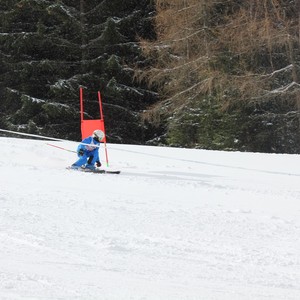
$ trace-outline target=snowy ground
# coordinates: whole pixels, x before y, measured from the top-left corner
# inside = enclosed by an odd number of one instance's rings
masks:
[[[274,155],[209,151],[109,144],[108,151],[111,168],[123,170],[121,175],[87,174],[64,169],[76,159],[75,154],[49,146],[45,141],[5,138],[1,137],[0,145],[0,300],[7,300],[49,300],[127,300],[131,299],[156,300],[251,300],[262,299],[282,300],[300,300],[300,155]],[[71,142],[50,142],[55,145],[75,151],[77,144]],[[105,158],[101,148],[102,163]]]

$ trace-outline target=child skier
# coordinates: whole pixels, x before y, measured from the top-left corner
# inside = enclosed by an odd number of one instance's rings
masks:
[[[104,139],[104,135],[103,131],[99,130],[95,130],[92,135],[82,140],[77,149],[77,154],[79,158],[76,162],[72,164],[71,168],[75,169],[84,168],[95,170],[96,168],[101,166],[99,154],[99,150],[100,142]]]

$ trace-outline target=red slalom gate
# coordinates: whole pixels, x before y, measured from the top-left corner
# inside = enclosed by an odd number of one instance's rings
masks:
[[[98,91],[98,98],[100,114],[100,119],[98,119],[88,120],[84,119],[84,108],[83,101],[84,103],[83,96],[83,89],[81,86],[80,91],[80,105],[81,125],[81,133],[82,139],[83,139],[91,135],[92,135],[94,130],[99,129],[103,131],[104,133],[104,137],[102,141],[104,144],[106,159],[106,163],[108,167],[109,164],[108,159],[108,155],[106,141],[106,135],[105,128],[103,111],[102,106],[102,101],[100,91]]]

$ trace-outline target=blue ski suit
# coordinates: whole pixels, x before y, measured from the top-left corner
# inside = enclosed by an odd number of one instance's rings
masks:
[[[80,167],[86,164],[88,165],[86,166],[94,166],[95,162],[100,162],[99,151],[100,142],[97,141],[91,136],[82,140],[80,144],[78,145],[77,150],[77,154],[79,158],[72,166],[76,166]]]

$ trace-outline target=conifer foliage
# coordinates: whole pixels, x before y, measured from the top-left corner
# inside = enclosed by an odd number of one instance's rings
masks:
[[[270,152],[281,152],[300,153],[299,125],[300,111],[300,1],[286,0],[254,0],[238,1],[190,0],[186,1],[176,0],[156,0],[157,15],[155,19],[157,40],[153,42],[144,42],[145,53],[155,61],[155,65],[146,73],[149,83],[161,89],[162,101],[146,114],[147,118],[166,124],[166,142],[174,145],[215,149],[228,149]]]
[[[144,60],[137,42],[139,37],[151,38],[153,31],[149,16],[154,9],[150,1],[128,1],[112,0],[108,1],[82,0],[39,1],[35,0],[8,0],[0,2],[0,68],[0,112],[1,127],[66,138],[79,139],[80,135],[79,112],[79,86],[85,87],[85,106],[86,118],[99,118],[99,109],[97,99],[97,90],[102,92],[107,130],[111,141],[141,143],[144,138],[144,129],[138,113],[155,100],[155,94],[148,91],[145,85],[134,81],[132,66]]]

